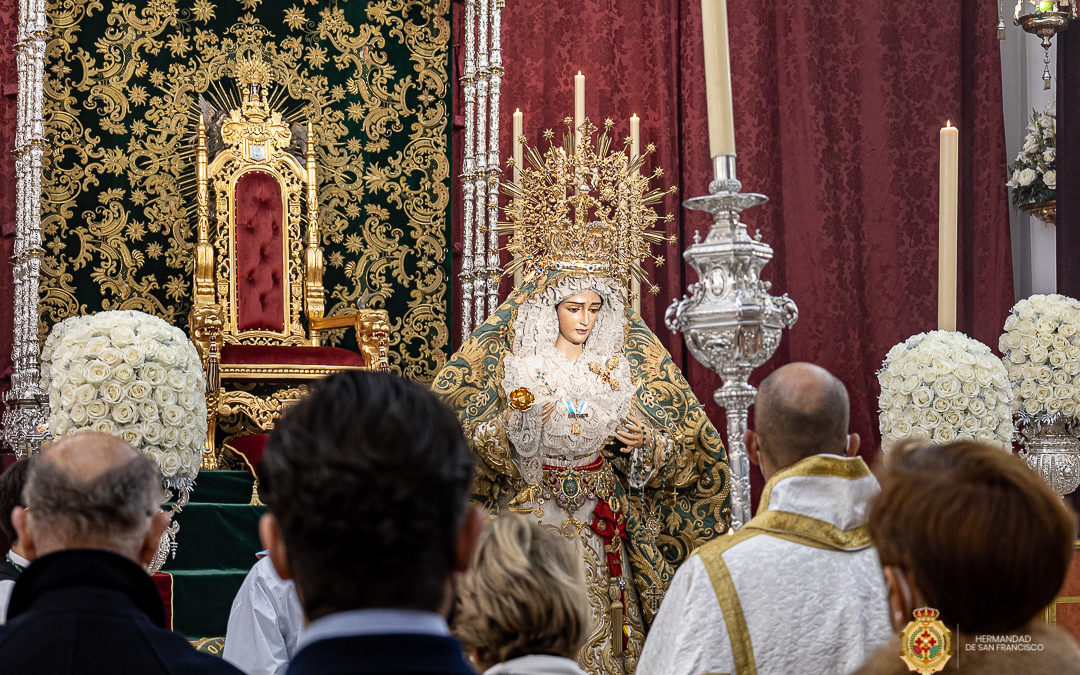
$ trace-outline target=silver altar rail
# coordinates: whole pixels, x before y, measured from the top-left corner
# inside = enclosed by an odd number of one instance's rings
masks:
[[[16,169],[16,234],[13,265],[14,295],[14,330],[12,354],[13,370],[10,390],[5,397],[6,407],[3,417],[3,440],[21,458],[36,452],[47,433],[45,429],[48,414],[47,397],[40,387],[39,338],[39,279],[42,253],[41,217],[42,163],[45,141],[43,121],[43,82],[46,42],[49,35],[44,0],[20,0],[18,33],[16,42],[18,79],[17,120],[14,152]]]
[[[461,178],[463,202],[463,257],[459,276],[462,292],[461,337],[465,338],[497,308],[500,271],[497,237],[494,230],[498,220],[498,186],[501,173],[499,151],[499,116],[502,69],[501,40],[501,12],[504,4],[503,0],[465,0],[464,30],[465,34],[465,61],[462,78],[465,107],[464,155]]]

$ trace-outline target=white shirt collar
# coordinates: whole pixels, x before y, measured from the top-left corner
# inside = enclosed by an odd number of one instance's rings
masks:
[[[9,549],[6,556],[9,556],[12,562],[20,567],[25,568],[30,565],[30,561],[21,556],[13,551]]]
[[[439,636],[450,636],[450,631],[445,619],[436,613],[418,610],[398,609],[363,609],[336,613],[322,617],[308,624],[300,634],[297,645],[298,649],[316,641],[335,638],[365,635],[407,634],[421,634]]]

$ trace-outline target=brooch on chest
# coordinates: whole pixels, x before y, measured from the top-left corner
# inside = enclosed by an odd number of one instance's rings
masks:
[[[597,362],[590,362],[589,367],[590,371],[598,376],[603,383],[608,384],[613,391],[618,391],[622,388],[620,382],[612,376],[612,372],[618,366],[619,360],[619,355],[615,355],[608,360],[606,364],[606,368]]]
[[[589,415],[585,412],[589,401],[587,399],[575,408],[569,399],[564,399],[568,412],[568,417],[572,420],[571,430],[571,434],[575,436],[581,435],[582,431],[581,424],[581,420],[586,418]]]

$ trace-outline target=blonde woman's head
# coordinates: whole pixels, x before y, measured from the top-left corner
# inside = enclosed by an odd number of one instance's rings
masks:
[[[589,620],[581,557],[563,536],[524,516],[507,513],[491,521],[479,538],[472,565],[461,577],[458,590],[458,611],[454,630],[482,668],[529,654],[547,654],[575,658],[585,638]]]

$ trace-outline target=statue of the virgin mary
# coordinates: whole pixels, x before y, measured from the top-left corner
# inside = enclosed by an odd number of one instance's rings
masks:
[[[529,149],[530,168],[523,169],[518,182],[503,186],[513,199],[507,209],[512,237],[507,248],[523,266],[523,281],[504,303],[463,344],[436,377],[433,387],[457,410],[479,460],[475,495],[491,511],[508,510],[528,514],[576,542],[583,558],[593,626],[577,660],[585,671],[598,674],[634,673],[646,630],[677,567],[695,547],[727,530],[729,512],[727,467],[721,440],[667,350],[625,301],[628,278],[659,234],[646,230],[657,218],[651,206],[666,193],[648,189],[648,178],[638,175],[641,159],[610,151],[606,132],[595,145],[583,142],[575,151],[550,146],[543,156]]]

